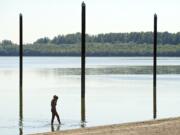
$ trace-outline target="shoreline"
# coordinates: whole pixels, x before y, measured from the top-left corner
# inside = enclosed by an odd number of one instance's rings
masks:
[[[91,127],[83,128],[68,130],[53,132],[42,133],[32,134],[30,135],[179,135],[180,133],[180,117],[176,117],[174,118],[168,118],[155,120],[151,120],[139,122],[126,123],[122,124],[117,124],[102,126]]]

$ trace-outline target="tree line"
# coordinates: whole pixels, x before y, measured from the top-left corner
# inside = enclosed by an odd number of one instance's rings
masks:
[[[145,44],[152,44],[153,42],[153,33],[151,32],[132,32],[128,33],[107,33],[103,34],[91,35],[87,34],[86,37],[86,42],[93,43],[126,43]],[[54,44],[58,45],[63,44],[76,44],[81,42],[81,33],[73,33],[75,34],[60,35],[56,36],[52,39],[45,37],[37,39],[32,45],[41,44]],[[165,44],[170,44],[175,45],[180,44],[180,32],[175,33],[163,32],[158,32],[158,36],[157,40],[158,44],[164,45]],[[11,41],[9,40],[2,40],[4,41],[0,42],[0,45],[11,45],[15,44]]]
[[[132,32],[130,33],[112,33],[93,35],[86,35],[86,43],[87,41],[86,54],[88,56],[152,56],[153,52],[152,44],[153,44],[153,32]],[[37,40],[33,43],[24,45],[24,49],[23,51],[25,56],[80,56],[81,48],[81,33],[74,33],[76,34],[59,35],[50,40],[48,37],[41,38]],[[163,32],[158,34],[158,56],[180,56],[180,32],[174,33]],[[0,56],[19,56],[19,46],[11,41],[9,40],[4,40],[0,42]]]
[[[129,33],[110,33],[94,35],[86,35],[86,40],[87,42],[104,43],[127,43],[146,44],[152,44],[153,42],[153,33],[151,32],[131,32]],[[46,44],[50,43],[59,45],[60,44],[71,44],[80,43],[81,41],[81,34],[79,33],[74,33],[76,34],[59,35],[53,38],[52,40],[47,37],[41,38],[34,42],[34,44]],[[180,44],[180,32],[175,33],[163,32],[159,32],[158,35],[158,44],[170,44],[175,45]]]

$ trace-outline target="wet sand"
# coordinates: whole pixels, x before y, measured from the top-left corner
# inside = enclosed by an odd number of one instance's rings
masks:
[[[62,131],[45,133],[35,134],[33,135],[180,135],[180,117],[176,117],[178,118],[173,118],[154,120],[146,121],[142,122],[138,122],[121,124],[117,124],[104,126],[100,126],[94,127],[77,129]]]

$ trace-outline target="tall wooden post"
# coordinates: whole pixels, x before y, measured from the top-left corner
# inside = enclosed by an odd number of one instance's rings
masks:
[[[21,13],[19,16],[19,112],[20,120],[24,119],[23,118],[23,18]]]
[[[84,122],[85,122],[85,64],[86,50],[85,41],[86,43],[85,38],[86,22],[86,13],[85,15],[86,10],[86,6],[84,2],[82,4],[82,26],[81,41],[81,121]]]
[[[157,76],[156,78],[157,73],[156,68],[157,70],[156,66],[157,68],[157,16],[158,15],[154,14],[154,38],[153,53],[153,118],[156,119],[157,115],[157,104],[156,89],[156,84]]]

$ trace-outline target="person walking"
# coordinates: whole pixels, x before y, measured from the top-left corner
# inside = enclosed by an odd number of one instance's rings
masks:
[[[58,98],[58,96],[54,95],[52,100],[51,101],[51,110],[52,114],[51,125],[53,125],[55,116],[56,116],[59,123],[60,125],[61,123],[60,118],[56,109],[57,102]]]

